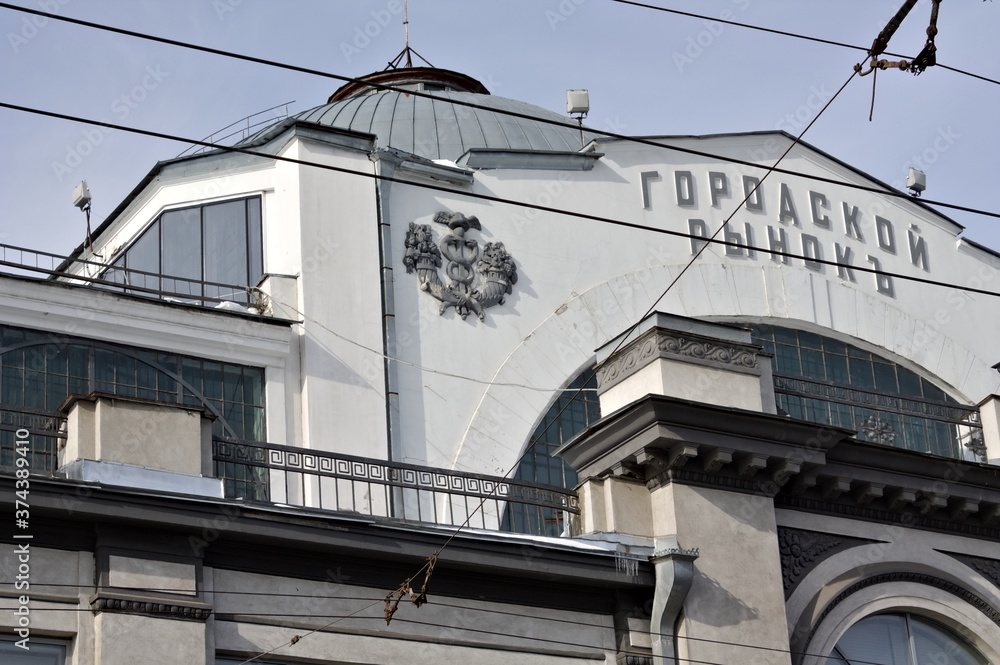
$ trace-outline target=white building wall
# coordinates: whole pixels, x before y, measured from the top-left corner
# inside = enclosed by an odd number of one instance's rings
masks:
[[[514,464],[538,420],[561,386],[590,361],[594,349],[619,334],[651,308],[693,317],[773,323],[816,331],[865,347],[932,378],[956,398],[974,403],[1000,388],[993,331],[1000,327],[1000,312],[980,306],[986,297],[896,278],[880,286],[874,274],[854,271],[854,281],[839,277],[836,266],[807,267],[801,258],[779,263],[766,253],[727,255],[725,247],[711,246],[660,302],[656,300],[692,257],[692,242],[685,238],[395,185],[391,207],[397,326],[420,340],[399,350],[404,361],[436,371],[400,365],[399,384],[405,461],[501,474]],[[850,248],[852,266],[873,267],[872,256],[886,272],[988,289],[1000,283],[1000,259],[955,239],[960,227],[907,200],[890,200],[868,192],[776,173],[764,183],[764,211],[740,211],[730,224],[744,242],[749,224],[757,246],[768,246],[767,228],[785,233],[788,253],[802,254],[802,235],[830,261]],[[476,192],[688,233],[691,219],[702,219],[708,229],[716,229],[742,198],[742,177],[739,168],[669,151],[611,143],[597,146],[607,153],[591,172],[484,170],[476,172]],[[481,242],[501,240],[517,263],[519,279],[506,303],[487,310],[485,321],[459,319],[452,309],[438,316],[439,302],[419,290],[416,276],[401,270],[407,224],[431,224],[437,239],[446,228],[430,220],[439,209],[478,216],[484,230],[469,233]],[[782,168],[875,186],[845,166],[798,146]],[[700,150],[721,151],[725,145],[743,156],[766,153],[774,135],[689,141]],[[678,206],[674,172],[689,171],[695,180],[695,203]],[[730,193],[712,205],[708,171],[727,174]],[[640,172],[657,171],[661,178],[649,181],[648,209],[643,208]],[[783,187],[799,222],[779,221]],[[849,237],[843,203],[861,212]],[[828,225],[813,221],[810,191],[826,196],[816,204],[816,218],[829,217]],[[888,220],[895,244],[890,244],[884,221],[880,245],[875,215]],[[913,226],[916,250],[911,257],[909,232]]]

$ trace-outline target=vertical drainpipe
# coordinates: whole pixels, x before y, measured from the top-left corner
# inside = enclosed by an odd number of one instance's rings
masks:
[[[397,371],[396,364],[389,361],[390,350],[395,348],[396,335],[393,270],[389,196],[392,182],[388,180],[376,179],[375,184],[378,225],[382,322],[384,376],[386,396],[387,459],[399,461],[402,453],[396,448],[400,444],[399,431],[399,401]],[[370,156],[378,174],[390,177],[394,175],[396,165],[383,151],[375,151]]]
[[[655,574],[655,587],[650,628],[653,657],[653,665],[677,665],[679,661],[675,633],[679,616],[693,579],[694,561],[699,555],[697,549],[684,550],[679,547],[675,538],[665,539],[667,547],[662,550],[659,546],[651,559]]]

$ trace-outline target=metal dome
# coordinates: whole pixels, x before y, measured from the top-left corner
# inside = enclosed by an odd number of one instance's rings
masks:
[[[570,124],[571,118],[524,102],[490,95],[479,81],[454,72],[425,68],[413,68],[370,75],[360,80],[430,93],[440,99],[431,99],[399,91],[386,91],[352,82],[333,94],[328,103],[292,116],[287,121],[299,121],[376,135],[379,148],[391,147],[430,159],[456,160],[471,148],[516,149],[538,151],[579,151],[581,147],[580,131],[576,128],[556,126],[535,120],[498,113],[493,110],[513,112]],[[484,109],[452,104],[451,100],[489,107]],[[265,130],[246,142],[259,138],[269,130]]]

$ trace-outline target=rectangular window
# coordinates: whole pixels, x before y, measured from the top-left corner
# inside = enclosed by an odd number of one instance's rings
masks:
[[[202,292],[200,282],[202,278],[202,241],[200,208],[165,212],[161,217],[161,265],[163,274],[183,279],[163,279],[163,290],[184,295],[201,296]]]
[[[66,661],[66,645],[57,642],[31,637],[27,643],[28,649],[24,649],[18,646],[16,638],[4,635],[0,639],[0,661],[6,665],[64,665]]]
[[[100,277],[105,283],[130,285],[156,292],[161,296],[187,302],[196,302],[203,297],[243,303],[251,302],[246,287],[257,285],[263,274],[263,252],[261,202],[260,197],[247,198],[169,211],[165,212],[146,229]],[[146,291],[134,290],[137,295],[154,295]],[[130,271],[142,271],[154,274],[148,275]]]

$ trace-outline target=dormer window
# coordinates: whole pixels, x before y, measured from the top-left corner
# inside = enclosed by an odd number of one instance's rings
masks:
[[[251,302],[247,287],[256,285],[263,273],[261,206],[260,196],[165,211],[137,237],[112,264],[117,268],[106,271],[102,277],[105,281],[132,287],[126,290],[135,294],[156,296],[188,302],[204,298],[246,303]]]

